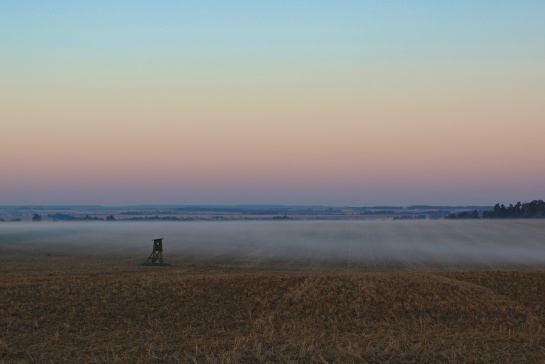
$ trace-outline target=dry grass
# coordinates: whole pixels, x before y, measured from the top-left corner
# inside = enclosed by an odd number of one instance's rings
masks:
[[[5,363],[162,363],[166,362],[231,363],[305,362],[326,363],[438,363],[460,362],[481,363],[543,363],[545,356],[545,271],[503,271],[446,273],[422,272],[366,272],[349,270],[255,271],[247,267],[232,271],[222,271],[203,264],[200,269],[189,270],[185,267],[148,267],[126,272],[71,274],[65,270],[59,275],[50,269],[44,274],[4,274],[0,280],[0,362]]]

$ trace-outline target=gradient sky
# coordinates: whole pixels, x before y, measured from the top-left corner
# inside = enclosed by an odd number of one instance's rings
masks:
[[[329,205],[494,204],[545,198],[545,1],[537,1],[189,1],[16,1],[0,2],[0,204],[325,204]]]

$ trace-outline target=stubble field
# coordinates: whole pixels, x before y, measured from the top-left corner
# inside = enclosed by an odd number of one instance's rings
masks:
[[[545,363],[545,271],[541,260],[545,224],[541,222],[482,225],[447,223],[413,225],[391,222],[385,224],[316,224],[297,228],[292,225],[198,225],[192,228],[168,225],[105,227],[71,225],[3,228],[0,235],[0,363],[116,363],[183,362],[228,363],[249,362],[384,363],[458,362],[497,363]],[[150,254],[152,240],[160,231],[165,232],[165,257],[172,266],[152,267],[138,265]],[[503,240],[518,235],[522,253],[514,255]],[[434,244],[427,240],[442,231],[445,240]],[[175,236],[190,243],[174,245]],[[145,237],[142,247],[133,241],[137,237]],[[535,259],[521,259],[530,251]],[[260,233],[277,236],[266,240]],[[221,236],[224,243],[213,242]],[[412,243],[413,251],[404,242]]]

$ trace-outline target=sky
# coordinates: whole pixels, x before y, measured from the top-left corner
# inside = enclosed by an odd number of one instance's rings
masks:
[[[211,204],[394,205],[487,205],[545,199],[545,1],[292,1],[0,1],[0,205],[39,204]]]

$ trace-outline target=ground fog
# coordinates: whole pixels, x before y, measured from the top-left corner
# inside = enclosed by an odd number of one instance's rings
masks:
[[[51,256],[93,256],[106,255],[145,260],[151,251],[153,238],[164,238],[165,259],[175,263],[186,257],[247,261],[268,261],[333,263],[347,266],[365,263],[371,265],[389,264],[410,269],[431,266],[450,268],[467,265],[497,268],[508,266],[545,266],[545,220],[490,220],[486,221],[368,221],[358,222],[344,221],[300,222],[123,222],[81,223],[77,222],[3,223],[0,227],[0,252],[43,254]]]

